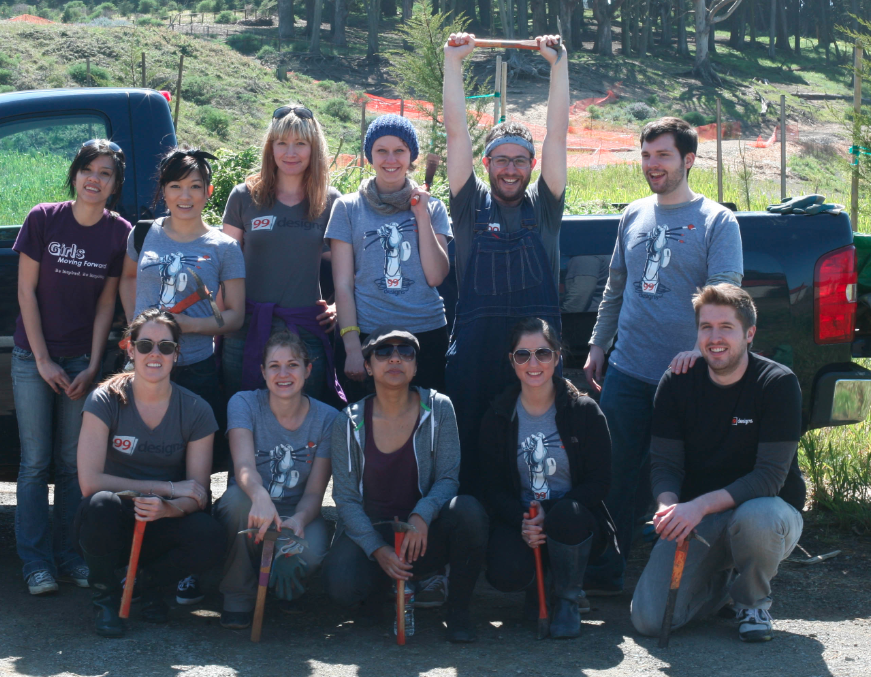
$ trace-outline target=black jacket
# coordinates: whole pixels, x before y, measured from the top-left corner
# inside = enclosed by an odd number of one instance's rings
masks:
[[[568,457],[572,484],[571,490],[563,497],[575,500],[593,513],[612,540],[616,530],[604,503],[610,487],[611,475],[611,442],[606,420],[595,400],[578,392],[566,379],[556,378],[556,426]],[[491,520],[498,520],[519,530],[526,508],[521,500],[520,476],[517,463],[518,423],[515,409],[521,387],[519,383],[507,390],[494,401],[482,420],[479,443],[483,497]],[[556,501],[542,501],[542,506],[546,513]]]

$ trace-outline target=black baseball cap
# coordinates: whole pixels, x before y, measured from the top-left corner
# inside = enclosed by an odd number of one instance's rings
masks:
[[[375,349],[385,344],[389,341],[398,339],[403,344],[412,346],[416,352],[420,351],[419,341],[412,333],[393,325],[386,325],[376,329],[370,333],[362,347],[362,354],[367,359]]]

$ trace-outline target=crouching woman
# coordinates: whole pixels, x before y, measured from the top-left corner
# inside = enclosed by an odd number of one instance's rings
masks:
[[[176,360],[181,329],[171,313],[149,308],[133,320],[128,328],[128,355],[134,371],[111,376],[87,398],[78,448],[79,479],[83,496],[75,522],[76,536],[90,571],[89,582],[94,589],[93,603],[96,608],[96,633],[106,637],[123,637],[125,627],[118,615],[122,590],[116,571],[127,562],[136,520],[148,522],[142,542],[137,582],[142,594],[141,618],[157,623],[167,622],[168,610],[162,591],[188,573],[201,573],[220,563],[227,542],[222,527],[203,510],[208,507],[213,438],[217,425],[211,409],[202,398],[170,381],[170,373]],[[129,490],[144,494],[132,500],[121,499],[116,493]]]
[[[577,391],[568,380],[554,376],[561,352],[560,339],[545,320],[530,318],[520,321],[511,332],[509,356],[519,382],[496,399],[482,421],[479,440],[486,480],[483,490],[492,525],[487,556],[487,577],[492,586],[503,592],[527,590],[524,618],[537,618],[534,548],[541,548],[552,579],[550,634],[555,638],[572,638],[580,635],[580,613],[590,609],[581,586],[588,559],[601,554],[616,532],[603,502],[610,485],[610,437],[605,418],[595,401]]]
[[[390,326],[372,330],[362,349],[365,370],[374,382],[375,393],[344,409],[332,429],[333,493],[339,516],[336,535],[324,563],[324,585],[334,602],[348,606],[365,602],[377,606],[384,600],[392,580],[408,581],[412,576],[430,573],[450,563],[447,609],[447,640],[454,642],[473,642],[476,638],[468,607],[485,555],[488,526],[486,514],[480,504],[471,496],[457,496],[460,452],[455,414],[450,399],[433,390],[409,386],[417,370],[419,342],[412,333]],[[405,535],[399,555],[395,553],[390,522],[395,516],[415,528]]]
[[[328,547],[327,526],[321,515],[321,505],[331,474],[330,429],[339,411],[303,393],[312,372],[312,360],[304,339],[285,330],[273,334],[266,343],[261,366],[267,388],[253,391],[240,391],[230,399],[228,415],[228,433],[235,475],[215,508],[215,514],[227,530],[230,547],[220,588],[224,598],[221,626],[240,630],[251,625],[258,586],[256,562],[260,561],[259,545],[269,527],[295,534],[306,541],[306,548],[285,557],[279,550],[294,544],[278,540],[272,581],[282,611],[293,612],[294,603],[305,591],[306,580],[320,566]],[[260,529],[254,538],[238,533],[247,528]]]

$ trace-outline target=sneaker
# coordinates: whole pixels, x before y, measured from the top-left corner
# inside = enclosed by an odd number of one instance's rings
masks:
[[[57,582],[52,574],[46,570],[40,570],[32,573],[27,577],[26,581],[30,594],[35,595],[40,595],[57,592],[58,588]]]
[[[251,626],[253,617],[253,612],[234,612],[225,610],[221,612],[220,624],[221,626],[228,629],[245,629]]]
[[[141,601],[142,592],[139,577],[134,580],[134,584],[131,598],[131,602],[137,602]],[[127,579],[126,574],[121,580],[120,585],[122,590],[126,587],[126,583]]]
[[[83,564],[75,567],[61,574],[58,579],[59,582],[72,583],[81,588],[89,588],[88,577],[90,572],[87,566]]]
[[[609,584],[595,585],[595,584],[588,587],[584,587],[584,592],[587,597],[611,597],[623,595],[623,587]]]
[[[453,609],[448,611],[446,618],[447,634],[447,641],[454,643],[474,643],[477,639],[475,626],[471,618],[469,610],[465,609]]]
[[[448,578],[444,575],[434,575],[429,578],[421,580],[416,584],[415,597],[415,608],[431,608],[443,606],[448,596]]]
[[[742,641],[749,642],[762,642],[772,640],[772,626],[771,617],[768,611],[763,609],[756,609],[736,608],[736,617],[735,622],[739,624],[739,636]]]
[[[178,582],[176,600],[179,605],[190,605],[197,604],[205,598],[205,594],[201,590],[197,576],[191,575]]]

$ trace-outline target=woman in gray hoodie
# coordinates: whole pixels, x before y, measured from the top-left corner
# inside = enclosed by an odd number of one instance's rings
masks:
[[[380,604],[385,598],[392,580],[405,580],[450,565],[446,623],[449,642],[472,642],[477,638],[468,608],[486,551],[488,519],[481,505],[472,496],[457,496],[460,452],[455,413],[450,400],[436,391],[409,386],[416,372],[419,342],[413,334],[389,325],[372,331],[363,347],[364,367],[375,384],[375,394],[345,408],[332,427],[333,495],[339,516],[336,534],[322,569],[327,593],[337,603],[349,606],[365,602]],[[406,534],[399,556],[394,551],[391,521],[395,516],[415,528]]]

